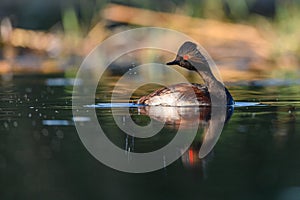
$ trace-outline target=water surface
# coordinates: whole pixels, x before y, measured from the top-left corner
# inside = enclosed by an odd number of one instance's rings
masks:
[[[37,75],[15,76],[10,80],[0,80],[0,98],[0,188],[1,199],[146,199],[288,199],[300,196],[300,162],[297,156],[300,152],[299,117],[300,96],[298,83],[294,82],[290,84],[242,83],[229,83],[229,89],[238,103],[233,114],[226,124],[220,137],[213,151],[204,159],[198,159],[198,153],[203,137],[203,131],[208,118],[203,118],[201,126],[193,144],[183,156],[169,166],[157,171],[143,174],[131,174],[117,171],[104,165],[94,158],[85,148],[80,140],[74,125],[74,120],[84,123],[89,121],[89,118],[73,118],[71,100],[73,79],[67,79],[61,74],[54,75]],[[81,108],[87,112],[96,108],[97,117],[108,138],[118,146],[130,152],[148,152],[162,147],[170,141],[176,134],[176,124],[167,124],[160,133],[150,139],[140,139],[127,135],[116,125],[112,116],[112,110],[121,117],[129,108],[131,117],[137,124],[144,125],[150,122],[150,117],[144,114],[135,106],[126,107],[122,104],[115,106],[96,106],[100,103],[108,103],[107,89],[99,86],[96,97],[95,106],[86,105]],[[133,95],[133,99],[153,89],[149,87]]]

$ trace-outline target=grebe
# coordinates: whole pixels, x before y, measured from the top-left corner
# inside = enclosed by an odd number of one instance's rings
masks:
[[[204,81],[204,85],[199,84],[195,83],[181,83],[162,88],[155,91],[147,95],[140,98],[137,103],[146,105],[155,106],[200,106],[211,105],[211,99],[210,95],[214,95],[216,98],[226,98],[227,102],[227,105],[233,105],[234,101],[231,95],[225,86],[217,80],[213,74],[207,61],[197,48],[197,44],[187,41],[179,49],[177,55],[174,61],[166,63],[168,65],[178,65],[186,69],[197,72],[201,76]],[[198,66],[200,70],[199,70],[194,66]],[[227,96],[222,97],[222,94]]]

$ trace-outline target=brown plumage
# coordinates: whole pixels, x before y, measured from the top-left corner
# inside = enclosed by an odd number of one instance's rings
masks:
[[[180,84],[173,85],[159,89],[147,95],[140,98],[137,103],[140,104],[151,105],[155,106],[159,105],[164,106],[181,106],[204,105],[210,105],[210,100],[208,91],[207,87],[206,87],[202,85],[193,83],[194,84],[186,83],[178,83]]]

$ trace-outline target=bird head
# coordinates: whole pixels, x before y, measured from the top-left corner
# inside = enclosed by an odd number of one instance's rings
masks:
[[[165,64],[170,65],[178,65],[189,70],[197,71],[195,67],[195,65],[201,64],[205,64],[206,62],[205,58],[200,52],[197,48],[197,46],[195,43],[188,41],[187,40],[179,49],[177,55],[174,61],[172,61]]]

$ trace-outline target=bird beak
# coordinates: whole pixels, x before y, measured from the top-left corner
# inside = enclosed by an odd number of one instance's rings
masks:
[[[165,64],[169,65],[179,65],[179,61],[175,60],[167,63]]]

